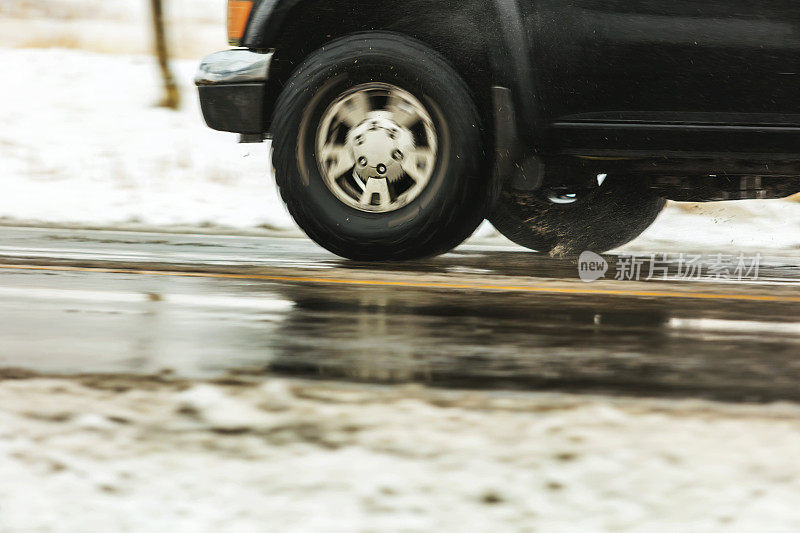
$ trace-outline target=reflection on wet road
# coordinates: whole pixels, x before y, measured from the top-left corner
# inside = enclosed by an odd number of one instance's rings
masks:
[[[401,265],[371,265],[343,262],[303,240],[3,229],[0,248],[0,368],[19,368],[48,373],[152,373],[168,370],[187,376],[210,376],[233,372],[252,375],[273,374],[391,383],[415,382],[448,387],[554,390],[749,400],[800,399],[800,259],[764,257],[761,283],[599,282],[587,285],[578,280],[575,260],[556,261],[502,246],[471,246],[440,258]]]

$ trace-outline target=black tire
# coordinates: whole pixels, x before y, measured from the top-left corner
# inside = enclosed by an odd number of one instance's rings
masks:
[[[609,176],[602,185],[579,197],[573,204],[555,204],[548,200],[544,192],[526,193],[517,193],[507,190],[503,191],[490,219],[497,230],[513,242],[532,250],[557,256],[575,255],[587,250],[602,253],[626,244],[636,238],[651,225],[665,206],[666,201],[652,192],[645,181],[634,177],[627,180],[625,176]]]
[[[467,86],[445,59],[419,42],[402,35],[385,32],[365,32],[338,39],[310,55],[291,76],[276,104],[273,123],[273,163],[281,195],[295,221],[311,239],[337,255],[357,260],[391,260],[414,259],[446,252],[463,242],[486,217],[495,198],[485,155],[480,117]],[[428,108],[440,138],[437,160],[430,181],[417,198],[398,210],[386,213],[371,213],[355,209],[336,198],[326,184],[317,165],[313,137],[321,116],[332,102],[351,87],[370,82],[388,83],[408,91]]]

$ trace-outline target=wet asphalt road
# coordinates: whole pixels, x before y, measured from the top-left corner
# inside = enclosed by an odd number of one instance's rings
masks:
[[[383,383],[419,382],[432,386],[511,390],[544,390],[675,397],[697,397],[741,401],[800,400],[800,256],[764,256],[758,282],[679,281],[579,281],[575,260],[555,260],[502,245],[465,246],[446,256],[419,262],[394,265],[352,263],[338,259],[304,239],[208,236],[4,228],[0,230],[0,376],[19,372],[152,374],[166,371],[184,377],[291,375]]]

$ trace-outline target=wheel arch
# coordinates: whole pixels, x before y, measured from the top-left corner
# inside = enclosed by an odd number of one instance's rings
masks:
[[[415,38],[441,54],[454,66],[470,88],[481,111],[486,129],[490,132],[493,118],[491,86],[496,85],[510,87],[519,116],[520,133],[535,130],[533,107],[532,70],[517,0],[457,0],[453,1],[407,0],[262,0],[254,9],[241,45],[253,49],[275,49],[275,56],[270,78],[271,94],[277,94],[296,67],[311,52],[324,46],[327,42],[351,33],[373,30],[391,31]],[[267,121],[271,120],[272,102],[266,102]]]

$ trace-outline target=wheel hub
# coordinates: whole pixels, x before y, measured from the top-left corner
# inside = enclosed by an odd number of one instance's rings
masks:
[[[412,133],[392,120],[390,113],[383,111],[369,112],[367,119],[351,129],[347,136],[346,145],[353,153],[353,157],[356,162],[355,173],[361,180],[365,181],[372,178],[393,181],[400,179],[405,174],[402,165],[407,154],[413,153],[415,147]]]
[[[335,100],[323,114],[317,133],[316,157],[322,177],[330,190],[340,201],[357,210],[375,213],[386,213],[398,210],[418,198],[430,181],[435,168],[438,151],[438,138],[431,116],[423,104],[409,92],[391,84],[372,82],[354,87]]]

